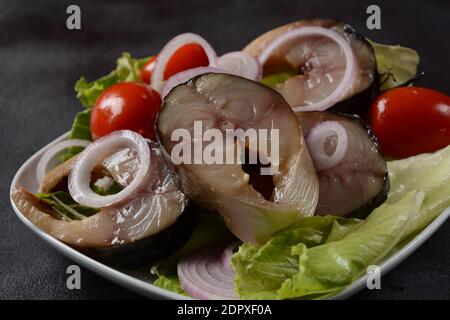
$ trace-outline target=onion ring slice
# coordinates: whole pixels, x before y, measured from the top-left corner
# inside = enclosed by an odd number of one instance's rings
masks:
[[[65,140],[56,144],[48,149],[42,156],[39,161],[37,166],[36,173],[36,178],[39,184],[47,173],[47,169],[51,160],[59,153],[64,150],[71,147],[87,147],[91,142],[87,140],[73,139]]]
[[[69,191],[74,200],[79,203],[86,206],[97,208],[107,207],[122,201],[132,196],[145,181],[149,171],[150,165],[150,149],[146,140],[140,134],[127,130],[123,130],[114,132],[95,141],[84,149],[74,164],[69,178],[68,185]],[[92,191],[90,187],[91,173],[95,166],[107,156],[123,148],[128,148],[136,150],[140,166],[132,182],[124,189],[117,194],[104,196],[99,195]]]
[[[234,272],[231,267],[231,263],[223,264],[223,257],[231,257],[232,251],[236,246],[236,242],[225,247],[210,247],[202,248],[191,253],[181,259],[177,268],[179,278],[183,288],[188,293],[194,298],[206,300],[221,299],[239,299],[234,288]]]
[[[258,58],[261,65],[264,65],[273,53],[278,49],[287,43],[297,38],[313,36],[325,36],[336,42],[343,51],[346,61],[346,65],[344,74],[338,86],[325,98],[309,105],[295,106],[291,106],[295,112],[306,111],[322,111],[327,109],[336,103],[352,88],[352,84],[355,77],[356,61],[352,49],[344,37],[338,33],[332,30],[322,27],[313,26],[294,29],[284,33],[268,44],[266,48],[262,51]]]
[[[186,82],[190,79],[196,76],[207,73],[227,73],[226,71],[218,68],[212,67],[197,67],[180,72],[174,75],[167,80],[164,85],[161,91],[161,98],[164,99],[171,90],[175,87]]]
[[[205,39],[198,35],[193,33],[184,33],[175,37],[168,42],[161,51],[156,60],[154,70],[152,74],[151,83],[151,87],[160,93],[164,84],[164,72],[167,64],[173,54],[181,47],[185,45],[194,43],[202,46],[208,58],[209,62],[209,66],[213,67],[217,66],[217,57],[216,53],[212,47]]]
[[[324,121],[313,127],[306,138],[307,145],[315,164],[317,171],[323,171],[335,167],[344,157],[348,149],[348,134],[344,127],[337,121]],[[336,144],[330,155],[325,151],[327,139],[333,136],[337,136]]]
[[[262,77],[262,66],[257,59],[250,55],[244,52],[240,51],[236,51],[225,54],[218,58],[217,63],[218,67],[226,71],[226,72],[256,81],[260,81]]]

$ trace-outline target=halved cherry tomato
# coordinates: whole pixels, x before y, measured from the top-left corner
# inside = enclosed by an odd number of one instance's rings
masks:
[[[187,44],[181,47],[174,52],[167,63],[166,67],[164,71],[164,80],[166,80],[175,74],[186,70],[198,67],[207,66],[209,65],[209,60],[202,46],[194,43],[190,44]]]
[[[450,97],[440,92],[430,89],[415,87],[403,87],[387,91],[377,98],[373,104],[370,111],[370,122],[382,150],[388,156],[397,159],[428,152],[433,152],[445,147],[450,144]]]
[[[96,139],[114,131],[128,129],[139,133],[147,138],[155,138],[155,133],[154,124],[161,105],[161,98],[157,92],[145,85],[134,82],[123,82],[111,86],[103,91],[94,104],[91,116],[90,127],[93,138]]]
[[[151,82],[151,78],[153,70],[154,69],[157,56],[152,56],[142,68],[140,71],[140,77],[145,83],[150,84]]]
[[[209,66],[209,60],[202,46],[194,43],[182,46],[173,53],[166,65],[163,76],[164,80],[166,80],[175,74],[186,70],[198,67]],[[156,62],[157,56],[153,56],[142,68],[140,74],[140,78],[146,83],[151,84],[151,78]]]

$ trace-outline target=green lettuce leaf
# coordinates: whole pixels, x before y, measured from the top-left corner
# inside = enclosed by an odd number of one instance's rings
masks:
[[[372,41],[368,40],[374,49],[377,63],[377,67],[380,78],[380,86],[382,91],[404,85],[416,77],[417,71],[417,67],[419,63],[419,55],[415,50],[397,45],[396,46],[379,44]]]
[[[72,220],[79,220],[90,216],[95,214],[100,211],[98,209],[85,206],[81,205],[74,201],[68,192],[62,191],[56,191],[58,192],[46,193],[38,193],[34,195],[39,198],[51,206],[59,216],[62,219],[71,221]]]
[[[75,83],[75,90],[77,93],[77,97],[83,106],[90,109],[94,104],[96,100],[103,90],[116,83],[121,82],[141,81],[140,78],[140,70],[150,57],[141,59],[132,58],[129,53],[123,53],[121,57],[117,59],[117,67],[107,75],[100,78],[92,82],[88,82],[83,76]]]
[[[159,287],[167,290],[173,292],[186,296],[189,296],[184,290],[182,287],[177,275],[173,273],[166,275],[159,275],[157,279],[155,280],[153,284]]]
[[[69,134],[69,139],[76,139],[92,141],[91,133],[90,128],[90,121],[91,109],[87,109],[77,113],[76,115]],[[70,147],[63,153],[59,157],[59,161],[63,162],[82,151],[85,148],[81,147]]]
[[[408,221],[418,213],[423,199],[423,192],[412,191],[395,204],[384,204],[378,208],[363,222],[354,219],[352,228],[344,233],[343,237],[338,240],[324,243],[327,237],[323,236],[321,241],[312,246],[302,238],[305,233],[302,228],[310,232],[311,228],[305,228],[302,221],[277,235],[263,246],[259,248],[249,243],[242,245],[237,253],[231,259],[236,272],[236,287],[241,297],[248,299],[280,299],[316,296],[338,291],[355,280],[364,273],[369,265],[379,262],[401,239],[407,229]],[[315,226],[315,231],[320,230],[325,234],[330,235],[332,223],[327,227]],[[341,218],[333,222],[341,223],[349,220]]]
[[[87,109],[77,113],[73,122],[69,136],[69,139],[76,139],[92,141],[92,138],[90,130],[90,123],[91,109]]]
[[[294,73],[285,72],[279,73],[278,73],[266,76],[260,82],[267,86],[273,89],[275,89],[277,84],[283,83],[284,82],[291,77],[294,76]]]
[[[285,281],[277,293],[277,297],[282,299],[332,293],[344,288],[366,272],[368,266],[378,263],[386,256],[407,233],[409,222],[417,215],[423,200],[424,192],[411,191],[395,204],[384,204],[379,207],[359,226],[353,230],[340,240],[323,245],[308,249],[301,243],[292,248],[292,254],[298,256],[299,271],[293,276]]]
[[[51,206],[59,216],[59,218],[66,220],[79,220],[90,216],[95,214],[99,212],[99,209],[85,206],[78,204],[67,191],[58,191],[47,193],[38,193],[34,195],[39,198]],[[115,194],[121,191],[122,187],[114,181],[111,186],[107,190],[103,190],[98,187],[94,184],[91,184],[92,190],[98,194],[103,195],[110,195]]]
[[[276,291],[286,279],[292,276],[298,272],[298,259],[291,254],[292,247],[301,243],[307,247],[314,247],[325,243],[335,226],[338,225],[347,230],[352,227],[359,225],[362,221],[358,219],[346,219],[334,216],[315,216],[302,219],[302,220],[284,231],[277,234],[262,247],[258,247],[250,243],[246,243],[241,246],[238,252],[233,256],[232,261],[236,274],[236,281],[238,291],[243,298],[254,299],[272,299],[276,297]],[[342,237],[345,232],[341,232]]]
[[[443,210],[450,206],[450,146],[433,153],[423,154],[401,160],[387,162],[391,185],[388,197],[387,202],[392,203],[397,201],[406,193],[412,190],[422,190],[426,192],[424,203],[409,232],[412,235],[418,233],[437,217]]]

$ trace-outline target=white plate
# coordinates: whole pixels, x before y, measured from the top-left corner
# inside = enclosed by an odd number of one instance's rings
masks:
[[[153,280],[149,268],[138,271],[119,270],[108,265],[97,261],[81,253],[39,229],[22,214],[11,200],[12,207],[21,221],[40,237],[63,254],[86,268],[111,281],[123,287],[150,298],[169,299],[187,299],[184,296],[162,289],[151,284]],[[381,274],[385,274],[400,263],[425,242],[446,220],[450,215],[450,208],[447,208],[440,216],[433,221],[430,225],[399,251],[380,264]],[[55,140],[39,151],[24,163],[15,175],[11,186],[11,190],[17,186],[21,186],[32,192],[36,192],[38,188],[38,183],[35,176],[36,167],[40,157],[48,148],[67,137],[68,132]],[[330,299],[344,299],[363,289],[366,285],[368,275],[365,275],[354,282],[345,289]]]

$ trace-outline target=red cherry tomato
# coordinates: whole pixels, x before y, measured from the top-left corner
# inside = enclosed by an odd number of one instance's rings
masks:
[[[128,129],[139,133],[145,137],[150,138],[155,138],[155,133],[154,124],[161,105],[161,98],[157,92],[143,84],[132,82],[124,82],[113,85],[102,92],[96,101],[91,114],[90,128],[93,138],[96,139],[114,131]]]
[[[149,60],[142,68],[140,71],[140,77],[145,83],[150,84],[151,82],[151,78],[153,70],[154,69],[157,56],[154,56],[149,59]]]
[[[397,159],[428,152],[433,152],[445,147],[450,144],[450,97],[440,92],[429,89],[416,87],[403,87],[387,91],[377,98],[373,104],[370,111],[370,122],[382,150],[388,156]]]
[[[194,43],[190,44],[187,44],[181,47],[174,52],[170,58],[168,62],[164,71],[164,80],[166,80],[175,74],[186,70],[198,67],[207,66],[209,65],[209,60],[202,46]]]

